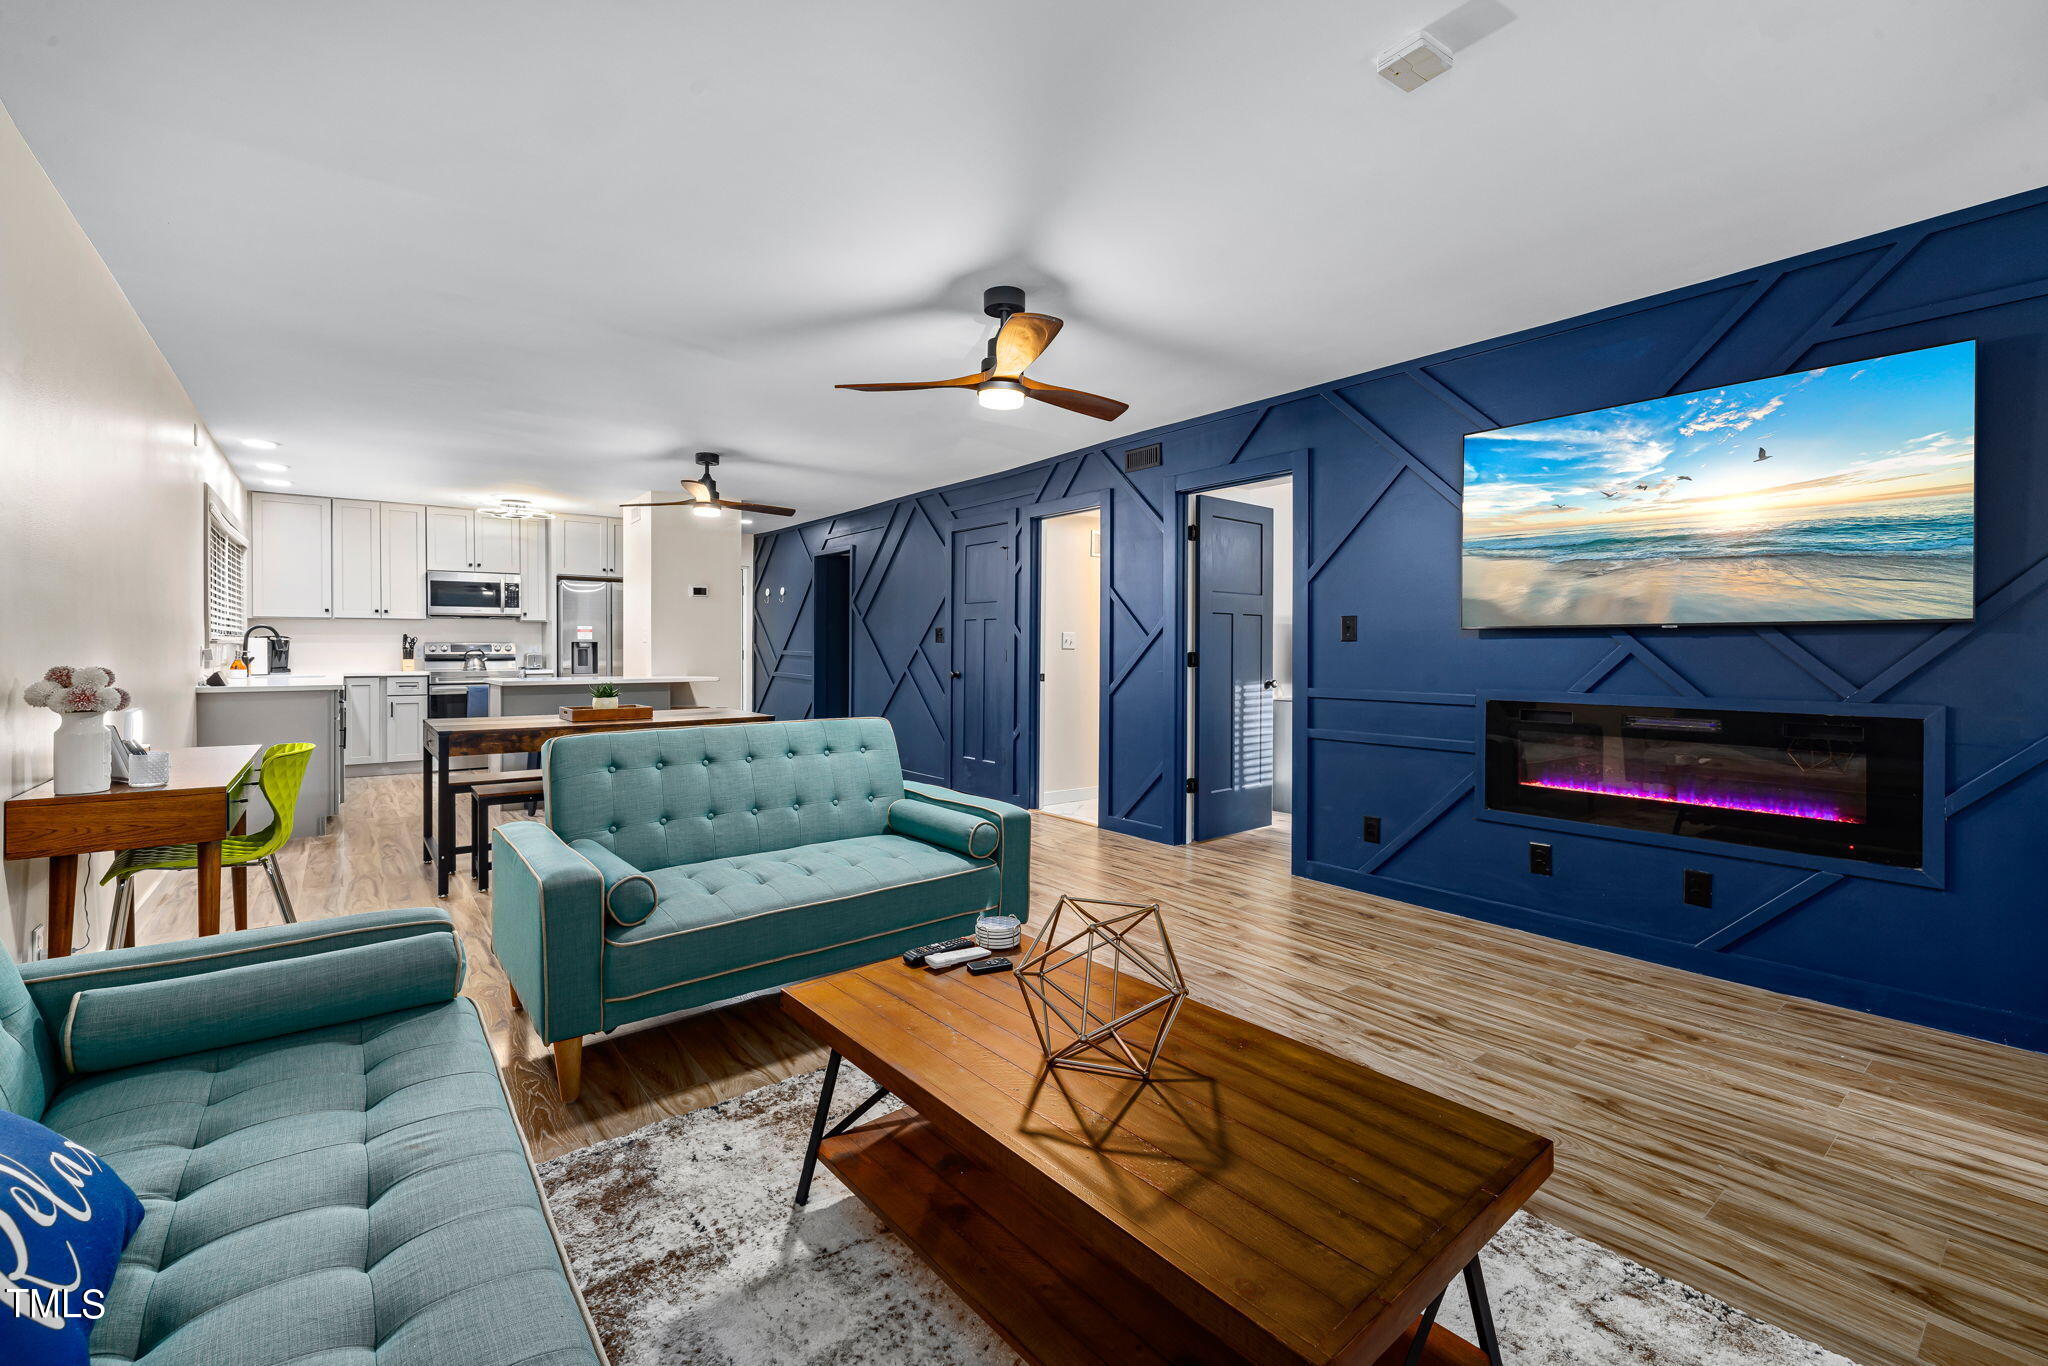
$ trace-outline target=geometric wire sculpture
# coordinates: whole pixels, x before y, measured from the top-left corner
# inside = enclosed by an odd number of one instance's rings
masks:
[[[1187,993],[1158,903],[1121,903],[1062,896],[1033,950],[1015,974],[1050,1066],[1142,1079],[1148,1078]],[[1140,943],[1134,936],[1146,928],[1157,932],[1157,947]]]

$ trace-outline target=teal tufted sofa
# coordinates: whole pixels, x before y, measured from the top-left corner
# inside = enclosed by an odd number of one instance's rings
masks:
[[[577,1098],[583,1037],[646,1018],[725,1000],[880,959],[920,944],[968,933],[979,913],[997,910],[1025,919],[1028,909],[1029,815],[1015,806],[904,780],[892,728],[885,719],[856,718],[587,734],[553,739],[541,751],[546,822],[514,822],[493,829],[492,945],[536,1031],[554,1047],[563,1100]]]
[[[0,1103],[96,1151],[142,1198],[146,1216],[127,1248],[90,1343],[94,1366],[595,1366],[605,1360],[568,1273],[474,1007],[456,994],[463,971],[461,946],[442,910],[379,912],[35,963],[20,969],[0,954]]]

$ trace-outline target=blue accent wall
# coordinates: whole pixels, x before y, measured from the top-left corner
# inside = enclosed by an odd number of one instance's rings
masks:
[[[2037,1049],[2048,1048],[2048,587],[2048,189],[1609,309],[1075,451],[1037,464],[762,536],[757,540],[757,706],[785,718],[809,714],[811,556],[844,550],[853,554],[854,713],[888,716],[915,777],[948,781],[949,646],[934,637],[948,619],[948,534],[953,527],[1011,516],[1027,549],[1032,514],[1100,501],[1108,512],[1102,825],[1157,841],[1182,838],[1178,632],[1173,592],[1181,491],[1236,473],[1293,468],[1301,485],[1295,871],[1310,878],[1753,984]],[[1464,433],[1972,337],[1980,341],[1978,616],[1970,625],[1475,634],[1459,631],[1459,505]],[[1945,708],[1945,886],[1912,885],[1706,845],[1677,850],[1583,831],[1540,832],[1555,846],[1555,876],[1527,874],[1528,828],[1477,818],[1474,698],[1484,693],[1617,695]],[[1715,909],[1685,906],[1681,872],[1691,866],[1715,874]],[[1126,475],[1123,451],[1158,441],[1163,466]],[[1019,684],[1026,661],[1028,561],[1019,560]],[[1016,727],[1016,772],[1029,774],[1029,715]],[[1339,614],[1359,616],[1358,642],[1338,642]],[[1383,843],[1360,840],[1363,814],[1382,818]],[[940,402],[920,394],[849,402]]]

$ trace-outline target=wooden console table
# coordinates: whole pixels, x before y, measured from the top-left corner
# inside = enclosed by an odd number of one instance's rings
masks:
[[[930,972],[891,960],[783,989],[783,1008],[832,1051],[797,1199],[804,1202],[814,1161],[824,1163],[920,1254],[1028,1361],[1062,1366],[1212,1363],[1474,1366],[1499,1360],[1478,1252],[1552,1171],[1549,1139],[1189,1000],[1148,1082],[1047,1068],[1014,978]],[[908,1107],[857,1127],[880,1092],[827,1131],[827,1110],[842,1053]],[[1446,1291],[1461,1276],[1473,1303],[1479,1346],[1431,1325]],[[1146,989],[1123,977],[1134,1006]]]
[[[241,791],[264,748],[257,745],[228,745],[170,750],[170,779],[163,787],[137,788],[118,782],[104,792],[58,795],[48,782],[5,801],[5,859],[48,858],[48,951],[51,958],[70,955],[80,855],[172,844],[198,845],[199,932],[205,936],[220,932],[221,843],[242,817]]]
[[[434,865],[436,896],[446,898],[459,851],[455,831],[455,784],[450,781],[450,759],[458,757],[538,752],[548,740],[559,736],[606,731],[662,729],[772,721],[774,716],[742,709],[697,707],[656,710],[650,719],[571,722],[549,715],[432,718],[422,723],[422,861]],[[508,772],[493,775],[494,781],[512,781],[538,773]]]

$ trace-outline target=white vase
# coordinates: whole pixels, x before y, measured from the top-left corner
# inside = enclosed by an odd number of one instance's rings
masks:
[[[595,708],[602,709],[616,708],[619,704],[619,698],[615,696],[607,696],[605,697],[593,697],[592,704]]]
[[[61,795],[106,791],[111,785],[111,755],[109,729],[100,712],[63,713],[53,741],[54,790]]]

